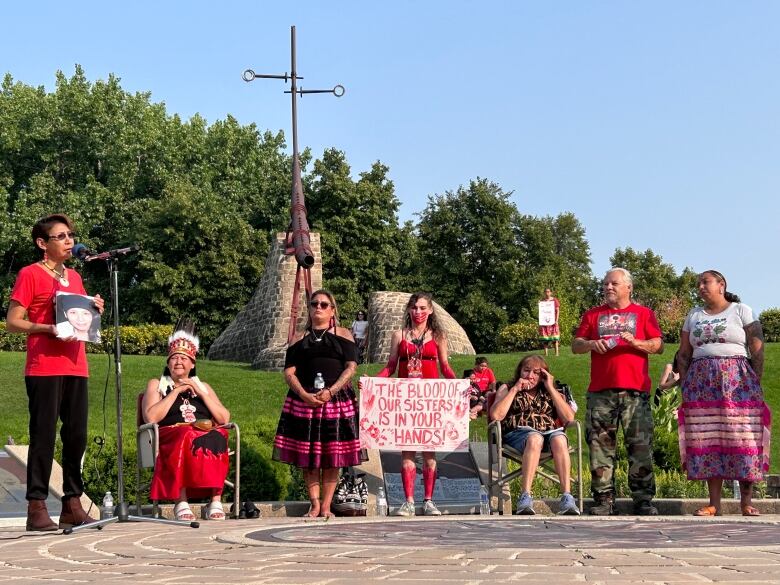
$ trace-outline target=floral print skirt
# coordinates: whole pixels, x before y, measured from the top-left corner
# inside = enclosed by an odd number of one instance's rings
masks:
[[[762,388],[748,360],[743,357],[708,357],[693,360],[682,386],[682,405],[678,411],[680,452],[684,468],[690,480],[715,479],[761,481],[769,468],[771,414],[764,400]]]

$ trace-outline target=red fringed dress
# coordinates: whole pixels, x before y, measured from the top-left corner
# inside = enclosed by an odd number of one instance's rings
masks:
[[[150,498],[154,500],[178,500],[181,488],[186,488],[188,498],[209,498],[213,493],[214,489],[220,494],[229,470],[228,435],[227,430],[218,428],[207,431],[200,430],[185,422],[194,419],[210,419],[211,415],[202,400],[197,397],[186,397],[180,394],[163,420],[159,422],[159,451],[152,480]]]

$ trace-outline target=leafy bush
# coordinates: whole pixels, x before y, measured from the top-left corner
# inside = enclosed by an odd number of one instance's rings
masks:
[[[142,324],[144,325],[120,326],[120,340],[122,347],[122,353],[130,355],[167,355],[168,339],[172,332],[172,325]],[[0,351],[26,351],[26,335],[21,333],[8,333],[4,320],[0,325]],[[108,327],[101,330],[101,344],[87,344],[87,352],[96,353],[112,352],[114,339],[113,327]]]
[[[662,332],[664,342],[671,343],[679,343],[679,338],[681,329],[690,308],[690,303],[679,297],[671,297],[659,303],[655,310],[656,315]]]
[[[22,352],[26,351],[26,335],[19,333],[11,333],[7,331],[5,320],[0,323],[0,351],[18,351]]]
[[[760,321],[766,341],[773,342],[780,341],[780,308],[771,308],[763,311],[760,316]]]
[[[540,348],[541,344],[539,339],[538,326],[534,323],[522,322],[509,325],[500,330],[498,337],[498,345],[499,352],[520,352],[532,350]]]
[[[679,449],[677,413],[680,403],[679,389],[674,388],[668,391],[660,397],[659,404],[653,409],[654,427],[653,458],[656,468],[669,471],[682,469]]]
[[[172,325],[141,324],[137,325],[120,326],[120,341],[123,353],[133,355],[167,355],[168,345],[168,338],[172,333]],[[103,352],[109,352],[113,351],[114,331],[113,327],[107,327],[101,331]],[[91,350],[96,351],[98,346],[93,346]],[[88,352],[90,347],[88,344]]]

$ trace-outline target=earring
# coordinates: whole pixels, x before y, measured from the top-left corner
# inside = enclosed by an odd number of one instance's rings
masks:
[[[43,260],[45,264],[46,263],[48,262],[48,255],[47,251],[44,250]]]

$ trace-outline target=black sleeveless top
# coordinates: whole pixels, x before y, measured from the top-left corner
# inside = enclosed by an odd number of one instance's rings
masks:
[[[163,419],[158,422],[158,426],[170,426],[179,423],[192,422],[185,419],[184,414],[181,408],[187,403],[191,406],[195,408],[194,415],[195,419],[212,419],[211,414],[202,399],[196,396],[192,398],[188,393],[178,394],[173,405]]]
[[[285,358],[285,368],[294,366],[296,370],[296,375],[303,387],[309,390],[313,389],[314,378],[318,372],[322,373],[327,388],[336,382],[344,370],[346,362],[352,361],[357,362],[357,349],[354,342],[329,332],[320,332],[310,332],[292,346],[288,347]]]

